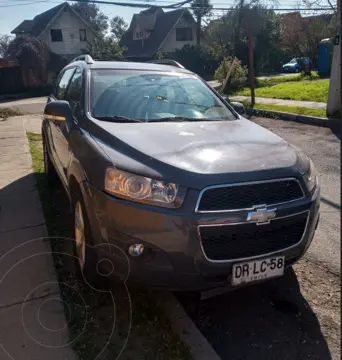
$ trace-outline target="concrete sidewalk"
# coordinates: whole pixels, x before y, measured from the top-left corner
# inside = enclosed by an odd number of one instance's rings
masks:
[[[306,108],[317,109],[326,109],[327,104],[322,102],[299,101],[268,98],[256,97],[254,101],[258,104],[269,104],[273,105],[290,106],[302,107]],[[239,95],[235,96],[229,96],[229,99],[235,101],[249,101],[251,100],[250,96],[242,96]]]
[[[45,223],[36,186],[36,180],[32,168],[32,164],[26,132],[24,125],[24,117],[14,117],[4,121],[0,121],[0,325],[0,359],[31,360],[74,360],[76,357],[69,343],[69,333],[60,296],[59,288],[54,268],[49,241],[41,239],[47,237]],[[39,118],[35,117],[32,121],[38,129]]]

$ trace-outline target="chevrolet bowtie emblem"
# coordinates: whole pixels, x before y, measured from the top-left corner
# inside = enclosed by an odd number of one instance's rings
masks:
[[[259,225],[269,224],[271,219],[273,219],[276,215],[277,208],[272,208],[268,209],[265,205],[265,207],[255,208],[255,210],[248,212],[247,219],[247,221],[254,222],[256,222],[258,226]]]

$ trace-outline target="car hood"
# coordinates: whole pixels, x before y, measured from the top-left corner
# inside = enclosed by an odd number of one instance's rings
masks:
[[[238,120],[228,121],[185,122],[141,123],[113,123],[94,120],[91,133],[115,166],[148,176],[166,177],[183,176],[185,171],[189,176],[195,173],[204,175],[233,174],[255,173],[266,172],[264,177],[274,177],[277,170],[284,173],[278,175],[290,175],[289,170],[298,172],[298,156],[296,151],[285,141],[273,133],[250,121],[242,118]]]

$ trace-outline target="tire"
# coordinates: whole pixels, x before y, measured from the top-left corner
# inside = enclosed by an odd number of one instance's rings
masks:
[[[56,170],[51,160],[48,150],[46,141],[44,137],[43,138],[43,153],[44,167],[44,171],[47,178],[48,182],[52,183],[55,182],[58,177]]]
[[[98,288],[100,284],[100,278],[102,278],[98,272],[98,257],[96,252],[93,248],[93,241],[88,218],[80,189],[77,187],[71,195],[72,197],[73,233],[73,237],[74,241],[73,246],[73,250],[75,274],[79,279],[94,287]]]

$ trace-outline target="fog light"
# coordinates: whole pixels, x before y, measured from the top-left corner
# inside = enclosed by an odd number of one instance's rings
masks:
[[[132,257],[137,257],[142,255],[144,251],[144,245],[142,244],[133,244],[135,245],[131,245],[128,250],[129,255],[134,256]]]

